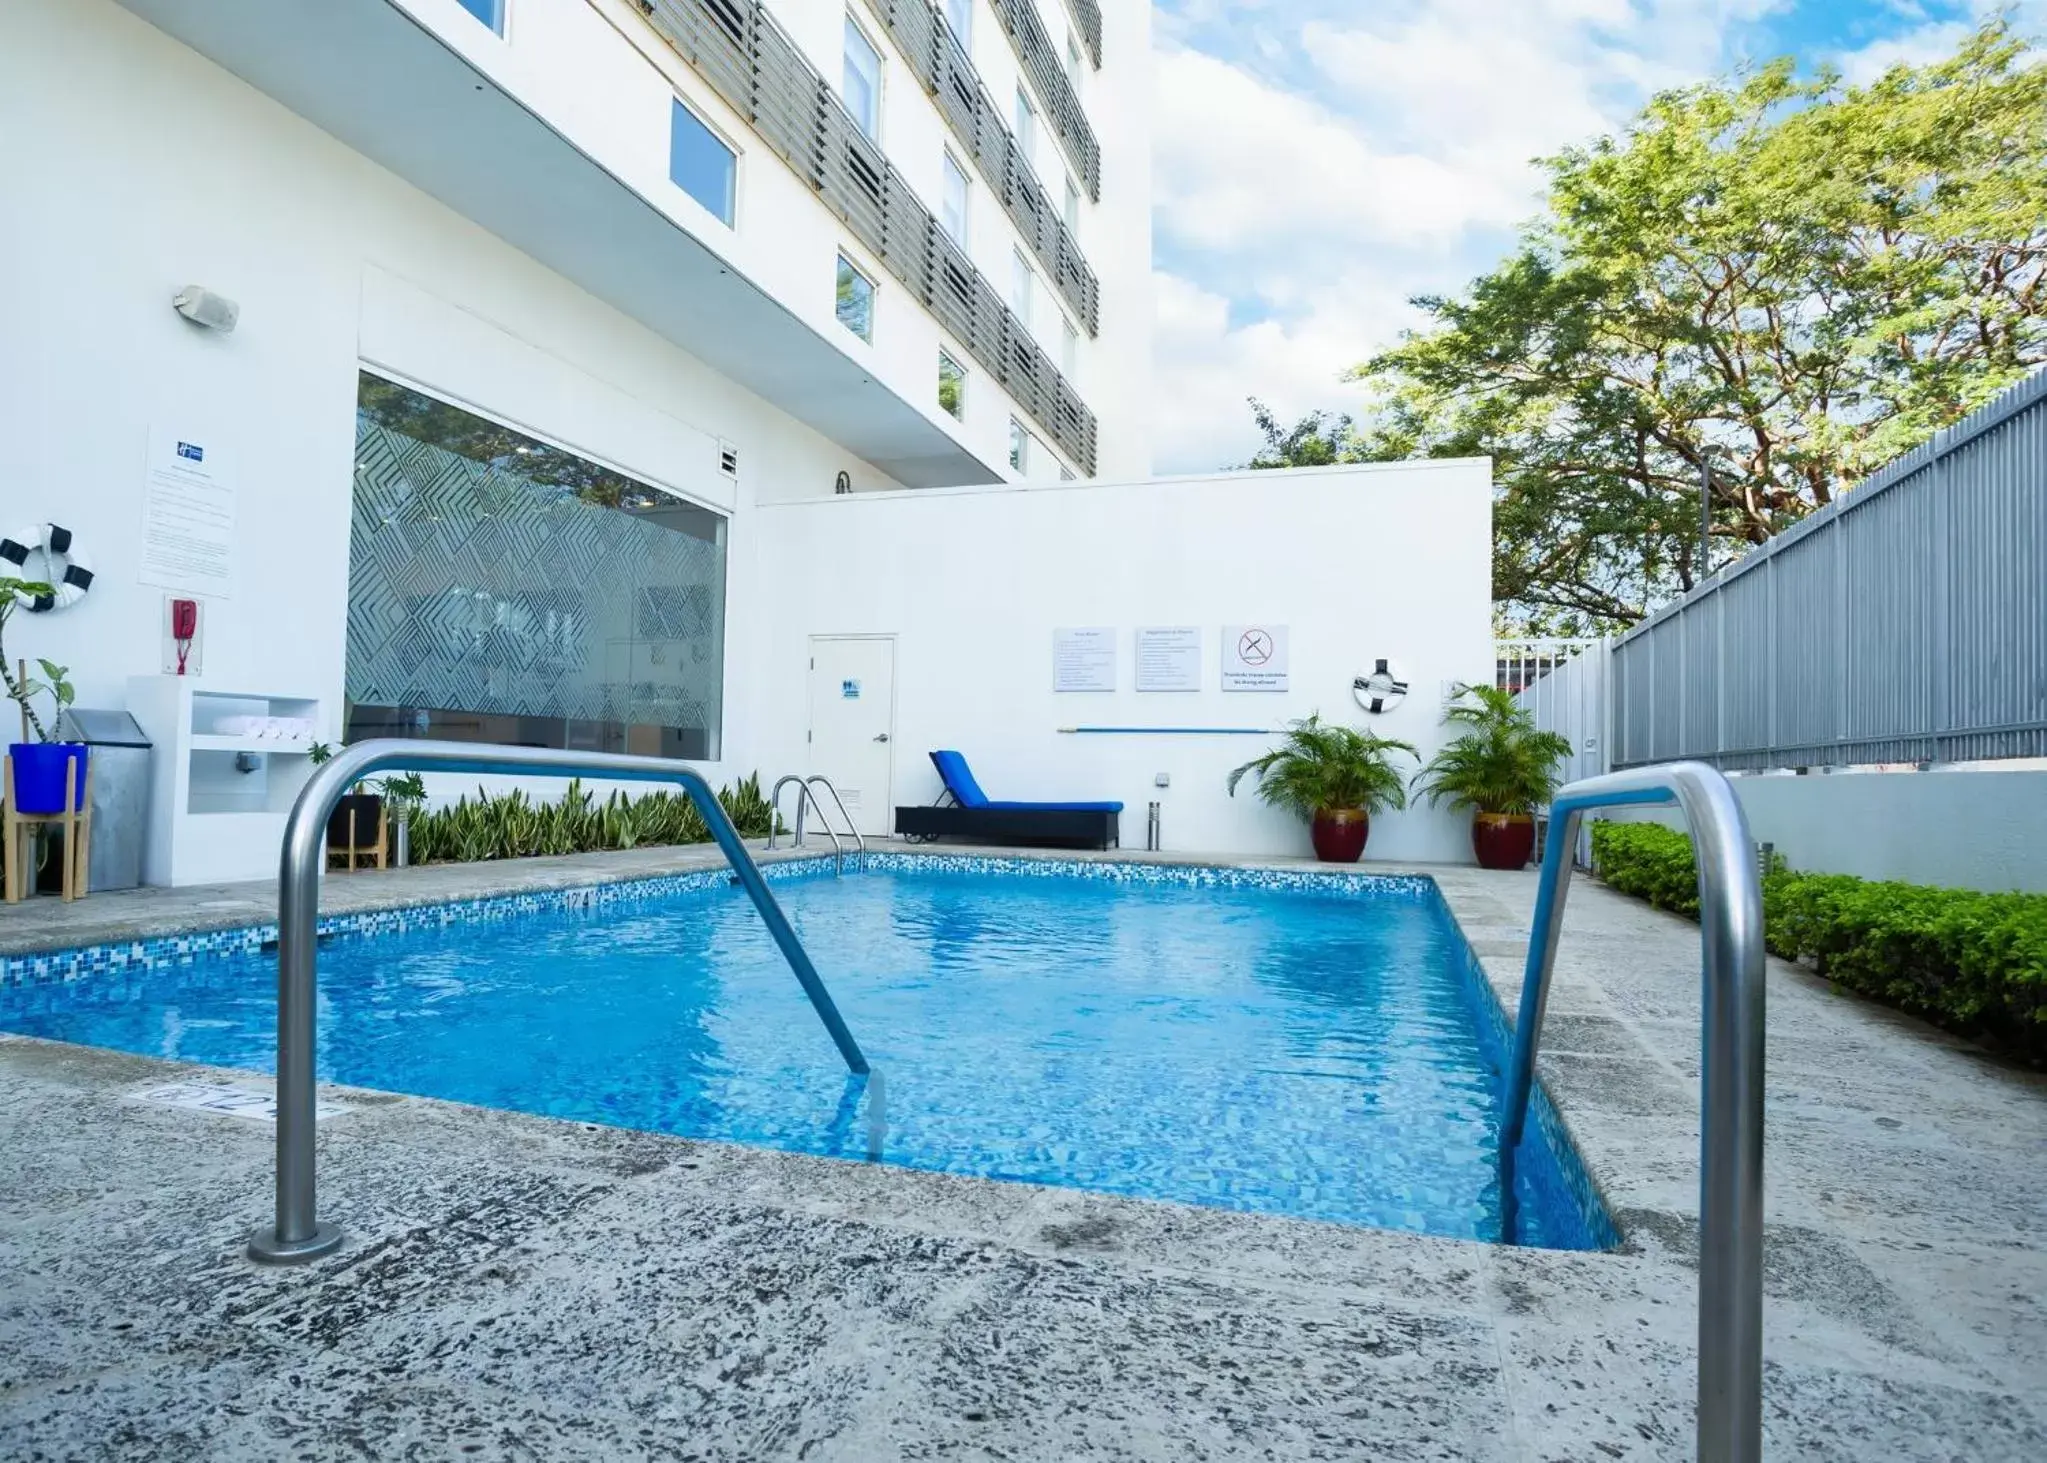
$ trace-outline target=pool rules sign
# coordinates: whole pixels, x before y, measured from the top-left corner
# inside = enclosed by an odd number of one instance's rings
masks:
[[[1221,689],[1226,692],[1286,692],[1289,688],[1289,650],[1288,627],[1284,625],[1242,625],[1224,627],[1222,634],[1222,666]]]

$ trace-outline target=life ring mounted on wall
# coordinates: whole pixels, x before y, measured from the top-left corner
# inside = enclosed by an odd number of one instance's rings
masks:
[[[78,546],[71,529],[44,522],[13,531],[0,538],[0,560],[12,566],[16,576],[34,582],[49,583],[50,592],[32,595],[16,591],[16,599],[32,614],[70,607],[83,597],[95,579],[90,560]],[[31,571],[27,565],[31,554],[40,552],[44,558],[41,572]]]
[[[1408,691],[1409,684],[1403,672],[1389,659],[1377,658],[1370,672],[1354,678],[1352,688],[1354,699],[1363,710],[1374,715],[1390,712],[1401,703]]]

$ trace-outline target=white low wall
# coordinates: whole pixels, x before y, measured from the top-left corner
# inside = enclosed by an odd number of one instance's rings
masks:
[[[754,705],[748,761],[769,775],[809,767],[807,662],[811,635],[884,634],[896,636],[893,803],[931,803],[941,788],[925,754],[948,745],[965,752],[992,798],[1121,799],[1125,844],[1142,846],[1147,801],[1161,800],[1164,847],[1201,852],[1302,853],[1309,846],[1302,823],[1257,801],[1247,784],[1234,799],[1224,793],[1226,771],[1272,744],[1257,736],[1095,736],[1062,734],[1071,725],[1277,727],[1314,711],[1431,749],[1441,741],[1440,708],[1449,682],[1491,678],[1488,464],[1469,460],[1189,478],[1082,488],[999,488],[868,495],[760,508],[755,517],[764,580],[786,569],[755,618],[759,639],[732,643]],[[1290,628],[1291,686],[1284,694],[1220,690],[1222,626],[1282,623]],[[1204,688],[1200,692],[1140,693],[1133,689],[1133,641],[1138,626],[1201,626]],[[1368,857],[1469,861],[1468,817],[1458,811],[1422,809],[1375,819]],[[1052,639],[1057,627],[1115,627],[1119,661],[1115,693],[1054,692]],[[1351,678],[1381,655],[1397,659],[1414,691],[1396,711],[1370,718],[1352,704]]]
[[[1771,843],[1793,868],[1955,888],[2047,891],[2047,770],[1960,770],[1741,776],[1732,779],[1756,840]],[[1674,814],[1654,820],[1680,827]]]

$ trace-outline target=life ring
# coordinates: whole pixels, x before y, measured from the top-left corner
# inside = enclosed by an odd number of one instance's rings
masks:
[[[1354,678],[1352,688],[1354,699],[1362,709],[1372,714],[1383,714],[1398,706],[1408,692],[1409,684],[1402,672],[1389,659],[1379,658],[1374,661],[1372,671]]]
[[[0,536],[0,560],[13,565],[23,579],[51,584],[50,592],[34,595],[17,591],[15,597],[29,612],[38,613],[69,607],[83,597],[95,579],[90,559],[79,549],[71,529],[44,522]],[[27,568],[30,553],[40,551],[45,558],[41,574],[31,574]]]

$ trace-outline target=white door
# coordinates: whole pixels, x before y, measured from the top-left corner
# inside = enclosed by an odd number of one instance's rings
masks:
[[[892,829],[893,705],[894,637],[812,637],[809,685],[810,737],[810,770],[831,779],[859,831],[870,837],[887,835]]]

